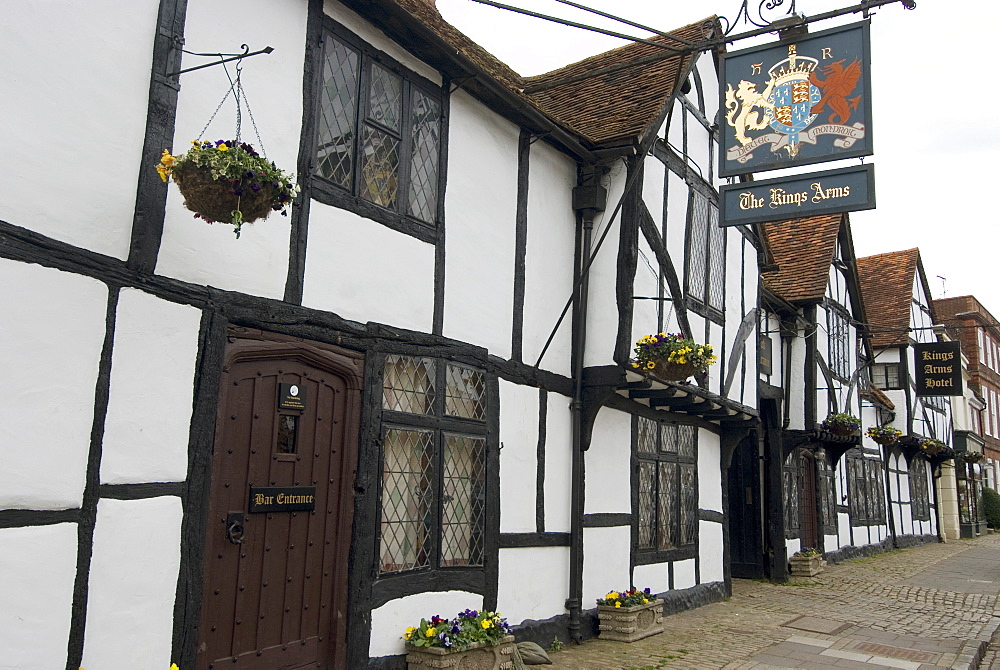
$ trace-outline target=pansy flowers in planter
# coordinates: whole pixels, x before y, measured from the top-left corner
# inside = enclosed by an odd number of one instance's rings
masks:
[[[508,622],[498,612],[480,611],[467,609],[451,619],[445,619],[436,615],[428,619],[422,618],[418,626],[408,627],[402,636],[407,645],[418,647],[439,647],[460,650],[466,649],[476,643],[484,643],[488,645],[495,645],[500,643],[510,634]]]

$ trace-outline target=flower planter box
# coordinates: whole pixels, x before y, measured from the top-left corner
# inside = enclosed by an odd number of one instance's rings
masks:
[[[617,608],[606,605],[598,605],[599,631],[600,639],[628,642],[632,642],[649,636],[663,632],[663,601],[659,599],[652,599],[649,604]]]
[[[814,576],[822,572],[826,564],[821,555],[813,556],[792,556],[789,560],[791,568],[791,576],[809,577]]]
[[[483,642],[475,643],[467,649],[460,651],[439,647],[420,647],[406,646],[407,654],[406,658],[408,670],[419,670],[443,668],[453,668],[457,670],[508,670],[513,669],[514,635],[507,635],[498,645],[489,645]]]
[[[685,381],[701,369],[693,363],[680,364],[669,362],[666,358],[656,359],[656,367],[650,372],[653,376],[662,381],[679,383]]]

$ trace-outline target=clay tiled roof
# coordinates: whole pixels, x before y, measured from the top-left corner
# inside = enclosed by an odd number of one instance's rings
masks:
[[[684,81],[692,56],[672,56],[650,60],[652,56],[663,54],[665,50],[646,44],[634,43],[603,53],[539,76],[523,78],[446,21],[429,0],[381,0],[394,3],[445,43],[457,55],[466,58],[526,104],[541,112],[590,145],[615,144],[636,139],[657,120],[668,99]],[[707,37],[706,31],[718,23],[714,16],[683,28],[672,33],[688,41],[701,41]],[[637,59],[645,59],[649,61],[570,83],[557,83],[570,77],[623,65]],[[676,42],[663,37],[655,37],[650,40],[676,47]]]
[[[857,259],[857,263],[861,292],[872,334],[871,343],[876,348],[906,344],[910,325],[913,288],[919,265],[919,249],[914,249],[880,254]]]
[[[550,86],[528,96],[541,108],[563,125],[596,144],[611,143],[640,136],[658,117],[667,100],[684,81],[691,62],[691,55],[660,58],[647,63],[643,61],[664,54],[664,49],[641,43],[632,43],[547,73],[526,79],[529,92],[537,88]],[[715,23],[715,18],[711,17],[671,32],[676,36],[691,42],[703,41]],[[607,69],[612,71],[579,81],[554,85],[561,80]],[[677,42],[658,36],[649,40],[672,47],[678,47]],[[612,69],[630,62],[639,63],[620,69]]]
[[[784,300],[793,303],[823,300],[829,279],[829,270],[836,251],[838,237],[843,217],[842,213],[793,219],[785,221],[763,223],[764,233],[774,261],[779,267],[779,271],[762,274],[762,278],[766,287]]]

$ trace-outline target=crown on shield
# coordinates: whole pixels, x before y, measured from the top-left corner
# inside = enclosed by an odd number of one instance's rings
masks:
[[[797,56],[795,44],[788,46],[788,57],[772,66],[768,71],[775,84],[779,85],[794,80],[808,80],[809,76],[818,66],[818,60],[807,56]]]

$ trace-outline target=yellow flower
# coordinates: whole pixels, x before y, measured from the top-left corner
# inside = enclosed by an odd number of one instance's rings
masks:
[[[484,619],[481,623],[482,628],[484,629],[488,629],[492,627],[493,626],[493,622],[489,619]]]
[[[228,151],[228,146],[224,143],[218,145],[217,150],[220,151]]]
[[[616,602],[615,604],[615,608],[619,608],[621,607],[621,603],[620,602]]]
[[[650,599],[644,598],[643,597],[643,602],[644,604],[648,604],[649,600]]]
[[[678,358],[677,356],[676,362],[682,365],[687,363],[687,359],[683,356],[679,356]]]
[[[651,361],[647,361],[646,366],[647,369],[654,369],[656,366],[655,362]]]
[[[635,369],[640,367],[640,366],[639,362],[635,361],[634,360],[631,364],[631,367]]]
[[[605,597],[606,599],[611,600],[617,599],[619,597],[619,593],[617,592],[613,592],[613,591],[608,593]]]
[[[425,636],[429,638],[433,637],[436,633],[436,629],[433,627],[428,627],[425,632]]]
[[[403,638],[405,640],[409,640],[412,638],[413,634],[417,629],[411,626],[412,627],[408,627],[404,633]]]
[[[172,663],[170,667],[170,670],[179,670],[179,668],[176,663]]]

